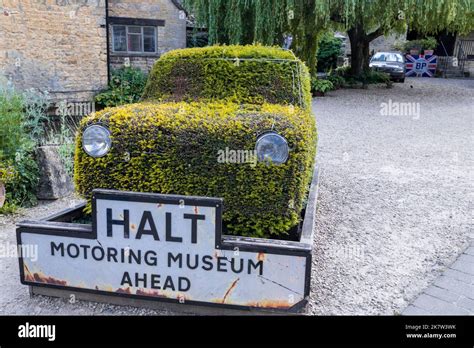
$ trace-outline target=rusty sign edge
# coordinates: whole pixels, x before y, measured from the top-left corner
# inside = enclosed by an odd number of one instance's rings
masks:
[[[294,242],[291,248],[283,248],[278,244],[278,240],[266,239],[267,245],[239,245],[238,241],[229,241],[223,242],[224,235],[222,233],[221,214],[216,214],[216,247],[223,250],[231,250],[238,245],[243,251],[260,252],[271,254],[277,254],[290,256],[305,257],[304,298],[287,308],[251,306],[189,300],[185,302],[191,305],[205,306],[255,311],[284,312],[294,312],[302,308],[307,302],[310,290],[310,280],[312,257],[311,252],[304,243]],[[19,223],[16,230],[18,247],[22,245],[21,233],[27,233],[74,237],[85,239],[93,239],[97,237],[96,223],[94,214],[92,228],[88,228],[89,225],[84,225],[43,220],[37,221],[24,221]],[[179,199],[205,206],[213,206],[221,212],[223,207],[222,199],[216,198],[175,195],[167,195],[151,193],[139,193],[108,190],[94,190],[93,209],[95,208],[95,198],[117,200],[117,197],[121,197],[126,201],[165,202],[169,204],[179,204]],[[181,304],[178,299],[170,298],[159,298],[143,295],[120,293],[39,282],[33,282],[26,280],[25,276],[23,258],[19,254],[20,283],[26,285],[68,290],[108,296],[115,296],[161,302],[177,303]],[[60,218],[62,213],[57,213],[50,217]],[[70,212],[71,208],[63,210],[63,214]],[[296,244],[302,244],[299,249]]]

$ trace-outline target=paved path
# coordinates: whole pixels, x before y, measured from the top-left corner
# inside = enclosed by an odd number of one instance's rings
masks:
[[[470,245],[462,255],[438,278],[411,304],[403,311],[402,315],[474,315],[474,240],[472,240]]]

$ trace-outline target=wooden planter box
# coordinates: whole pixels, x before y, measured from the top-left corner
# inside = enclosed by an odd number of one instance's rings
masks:
[[[213,198],[135,193],[104,190],[94,191],[92,223],[73,223],[85,218],[83,212],[84,204],[64,210],[45,219],[21,222],[17,226],[17,240],[22,252],[19,261],[21,282],[30,287],[30,294],[35,294],[76,299],[175,311],[196,314],[233,314],[304,313],[310,290],[313,231],[318,190],[318,169],[315,168],[303,221],[300,227],[297,241],[230,236],[222,234],[222,200]],[[30,246],[37,246],[36,260],[26,252]]]

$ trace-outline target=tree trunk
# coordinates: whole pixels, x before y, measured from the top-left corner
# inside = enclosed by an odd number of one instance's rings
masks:
[[[358,24],[352,28],[348,31],[348,35],[350,40],[351,48],[351,67],[350,71],[351,75],[356,76],[361,76],[365,72],[369,70],[369,53],[370,41],[362,25]]]
[[[310,71],[311,76],[316,76],[317,72],[316,66],[317,64],[317,53],[318,47],[319,33],[314,34],[306,34],[300,38],[296,35],[294,39],[292,47],[294,47],[296,56],[305,62]]]
[[[315,77],[317,73],[317,62],[318,40],[318,34],[310,34],[305,36],[306,41],[307,45],[306,50],[306,54],[305,61],[310,71],[311,75]]]

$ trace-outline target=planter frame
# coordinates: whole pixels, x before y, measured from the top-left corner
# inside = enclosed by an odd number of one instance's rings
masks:
[[[19,259],[21,282],[29,287],[31,296],[36,295],[43,295],[70,299],[73,295],[75,299],[121,305],[150,308],[160,310],[171,310],[185,314],[217,315],[236,314],[296,314],[305,312],[310,292],[312,253],[316,209],[319,185],[319,168],[315,165],[303,221],[298,241],[292,241],[221,235],[220,244],[224,249],[237,247],[242,250],[249,250],[261,252],[280,253],[287,255],[306,256],[306,266],[304,300],[297,303],[288,309],[263,308],[189,301],[182,303],[172,300],[143,296],[109,293],[87,289],[71,288],[50,284],[26,282],[23,272],[23,265],[21,256]],[[57,231],[65,231],[73,234],[79,232],[92,232],[92,225],[71,223],[72,220],[82,216],[85,202],[74,207],[59,212],[39,220],[22,221],[17,226],[17,239],[19,246],[21,242],[21,233],[40,230],[47,234],[57,234]]]

